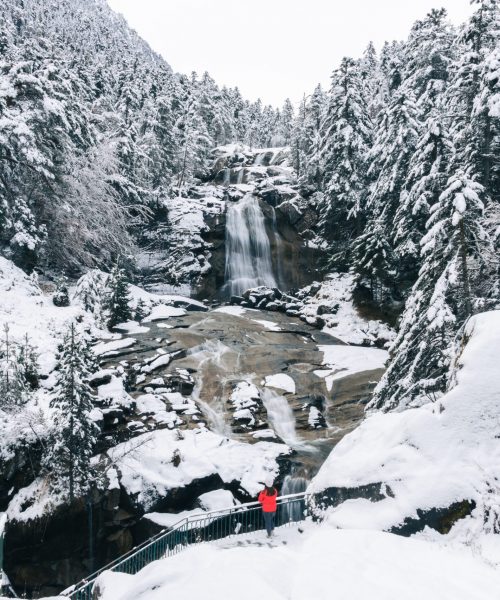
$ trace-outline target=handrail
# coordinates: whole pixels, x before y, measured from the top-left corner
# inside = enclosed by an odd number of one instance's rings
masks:
[[[64,591],[61,595],[66,595],[74,600],[91,600],[91,589],[97,577],[107,570],[118,570],[139,555],[143,555],[139,563],[141,568],[150,562],[161,557],[161,552],[165,556],[175,553],[189,545],[223,538],[238,534],[242,530],[253,531],[259,529],[260,506],[260,502],[250,502],[212,511],[196,513],[180,520],[171,526],[163,529],[156,534]],[[300,521],[305,517],[300,509],[308,494],[304,492],[277,497],[277,504],[279,508],[289,505],[296,505],[299,510],[287,511],[285,518],[281,515],[282,524]],[[245,517],[236,526],[236,530],[231,529],[231,523],[225,523],[219,529],[218,521],[228,517]],[[203,534],[211,525],[216,527],[209,530],[207,539],[202,539]],[[135,564],[131,568],[135,573],[138,569]],[[172,547],[168,544],[172,540]],[[163,547],[158,550],[159,545]]]

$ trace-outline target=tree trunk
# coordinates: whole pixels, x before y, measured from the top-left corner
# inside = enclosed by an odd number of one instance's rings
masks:
[[[465,231],[463,218],[460,223],[460,253],[462,273],[462,282],[464,298],[465,302],[466,318],[472,314],[472,309],[470,287],[469,277],[467,263],[467,247],[465,235]]]
[[[74,415],[74,359],[74,322],[71,325],[71,368],[70,391],[70,423],[69,446],[69,492],[70,504],[72,504],[74,499]]]
[[[491,170],[491,136],[491,119],[487,114],[485,117],[484,144],[483,142],[483,159],[484,163],[483,174],[483,184],[487,191],[489,189]]]

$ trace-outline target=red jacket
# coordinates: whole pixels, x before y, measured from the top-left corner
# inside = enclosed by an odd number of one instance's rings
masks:
[[[276,488],[273,488],[274,493],[271,495],[268,494],[266,489],[261,491],[258,497],[258,502],[262,504],[262,508],[263,512],[276,512],[277,506],[277,492]]]

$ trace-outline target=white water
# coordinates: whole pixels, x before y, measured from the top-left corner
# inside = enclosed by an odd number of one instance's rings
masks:
[[[270,388],[265,388],[261,390],[261,399],[266,410],[270,424],[278,436],[287,444],[292,447],[301,445],[296,432],[296,424],[293,412],[286,398]]]
[[[223,436],[231,437],[231,427],[226,423],[224,406],[221,397],[212,398],[212,405],[200,398],[203,387],[204,371],[207,370],[207,376],[214,376],[214,372],[209,367],[222,368],[223,355],[229,352],[229,348],[219,341],[208,340],[204,343],[191,349],[188,354],[199,358],[199,365],[194,387],[192,393],[192,397],[201,408],[206,417],[211,430]]]
[[[226,292],[231,295],[241,295],[245,290],[262,285],[272,287],[277,285],[273,273],[270,244],[265,225],[265,219],[257,198],[253,194],[248,194],[238,202],[229,205],[227,213],[226,236],[226,261],[225,270]]]

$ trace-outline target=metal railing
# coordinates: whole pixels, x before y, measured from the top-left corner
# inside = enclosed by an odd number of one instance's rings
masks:
[[[62,595],[77,600],[93,600],[93,587],[98,576],[106,570],[130,574],[134,574],[153,561],[179,553],[188,546],[230,537],[265,529],[260,505],[257,501],[220,510],[202,513],[185,518],[168,529],[164,530],[97,571],[77,584],[64,591]],[[306,493],[298,493],[277,498],[276,526],[291,525],[306,518],[308,511]]]

